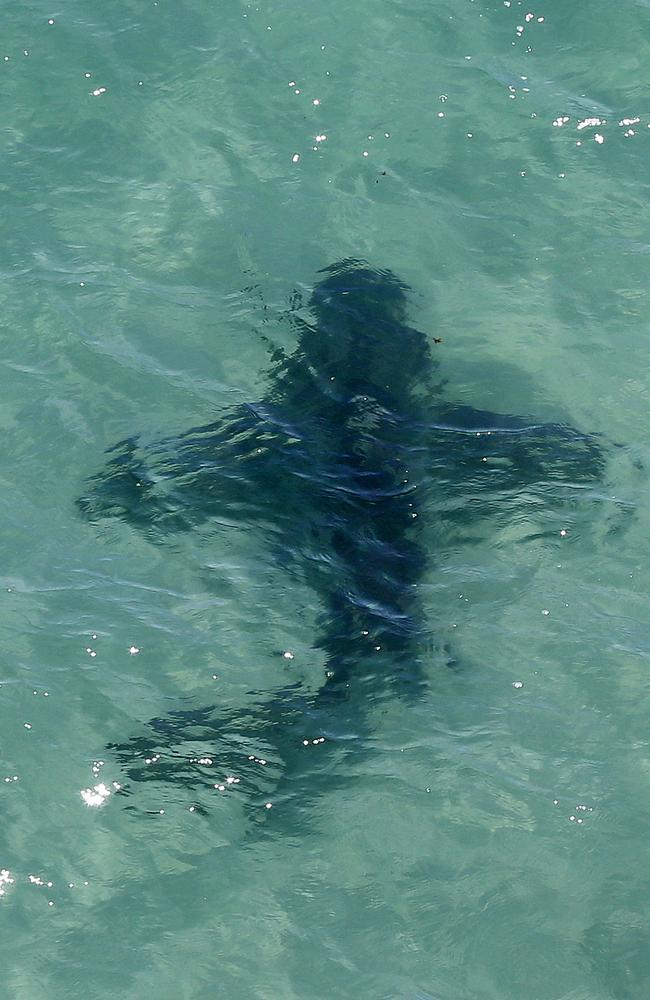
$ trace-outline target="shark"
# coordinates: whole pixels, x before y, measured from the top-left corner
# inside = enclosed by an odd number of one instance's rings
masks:
[[[281,777],[305,775],[306,747],[334,743],[345,754],[361,753],[370,736],[369,707],[391,698],[419,699],[429,684],[427,650],[434,626],[428,622],[421,595],[424,576],[444,558],[444,540],[532,489],[551,483],[581,489],[603,478],[607,454],[601,438],[563,423],[543,423],[531,417],[495,413],[448,401],[438,378],[439,337],[428,336],[408,323],[411,289],[390,270],[378,268],[349,257],[319,271],[305,307],[287,313],[297,344],[290,353],[273,347],[264,398],[226,409],[209,422],[147,444],[136,435],[113,444],[100,471],[88,479],[76,506],[89,522],[118,517],[157,542],[220,519],[253,527],[291,578],[300,577],[317,596],[321,612],[314,648],[320,651],[325,666],[310,686],[298,681],[252,698],[238,711],[204,704],[170,711],[149,721],[142,731],[108,747],[126,775],[123,793],[132,795],[140,782],[151,781],[190,789],[200,810],[206,810],[212,790],[248,786],[251,803],[262,810]]]

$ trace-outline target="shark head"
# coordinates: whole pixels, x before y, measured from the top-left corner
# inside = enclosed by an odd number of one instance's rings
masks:
[[[410,287],[389,270],[373,268],[364,261],[347,259],[331,265],[318,273],[323,276],[314,287],[308,304],[315,321],[303,326],[298,350],[309,366],[322,378],[336,382],[335,390],[349,397],[364,394],[399,397],[409,393],[431,367],[429,347],[426,336],[406,323]]]

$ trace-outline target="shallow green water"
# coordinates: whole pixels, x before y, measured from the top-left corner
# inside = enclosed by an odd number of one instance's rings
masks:
[[[5,14],[0,52],[2,274],[0,700],[2,995],[12,1000],[207,999],[640,1000],[650,992],[647,866],[650,776],[647,669],[650,655],[647,304],[650,125],[644,82],[650,44],[649,4],[422,2],[247,5],[116,0],[108,5],[22,3]],[[432,553],[425,588],[428,619],[439,637],[423,698],[371,705],[364,753],[316,757],[293,782],[292,807],[252,820],[243,788],[215,794],[214,809],[201,816],[181,789],[153,783],[125,796],[81,793],[125,779],[107,744],[127,740],[154,716],[203,705],[248,706],[251,690],[272,692],[291,680],[319,685],[323,658],[312,649],[320,606],[314,592],[278,567],[263,527],[222,524],[156,545],[118,519],[89,525],[73,504],[110,445],[135,433],[154,439],[209,421],[218,409],[263,396],[271,346],[292,350],[294,334],[284,318],[294,289],[309,289],[319,268],[350,255],[390,268],[414,288],[412,321],[433,337],[448,399],[503,413],[528,413],[602,435],[609,458],[604,482],[577,490],[562,503],[540,486],[516,510],[477,524],[474,541]],[[441,648],[452,649],[458,669],[448,669]]]

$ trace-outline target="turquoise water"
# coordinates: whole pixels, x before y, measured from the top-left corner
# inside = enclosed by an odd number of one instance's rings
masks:
[[[644,78],[650,35],[648,3],[473,2],[229,5],[116,0],[110,5],[24,3],[6,13],[0,53],[3,344],[0,391],[2,508],[0,726],[2,993],[12,1000],[222,998],[464,1000],[641,1000],[650,990],[646,878],[649,780],[647,664],[650,653],[646,320],[650,211],[647,194],[650,121]],[[194,809],[193,790],[170,781],[132,782],[112,745],[150,735],[149,720],[215,705],[241,723],[242,746],[255,708],[291,683],[316,692],[323,678],[319,594],[276,557],[271,518],[256,525],[227,517],[157,540],[118,517],[89,522],[74,504],[115,443],[135,435],[156,442],[267,394],[272,350],[294,351],[297,331],[287,319],[297,289],[305,301],[321,267],[351,256],[393,271],[413,288],[408,321],[430,336],[445,400],[501,414],[529,414],[600,436],[607,467],[596,483],[533,483],[502,507],[496,493],[488,517],[468,509],[462,536],[438,530],[434,478],[420,538],[429,560],[420,586],[431,641],[422,655],[428,683],[419,697],[369,698],[355,744],[310,748],[301,769],[272,772],[260,801],[241,783],[215,791],[209,809]]]

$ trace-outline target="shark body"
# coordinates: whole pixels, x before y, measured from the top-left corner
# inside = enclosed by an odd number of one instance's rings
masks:
[[[606,460],[599,439],[568,426],[485,412],[441,401],[435,381],[436,366],[428,338],[407,323],[407,287],[391,271],[374,269],[362,261],[344,260],[322,271],[309,302],[311,321],[296,318],[297,347],[290,356],[276,351],[264,400],[234,408],[212,422],[143,448],[135,437],[117,443],[77,504],[90,520],[114,515],[159,538],[222,517],[255,525],[290,571],[299,573],[318,596],[323,612],[315,646],[325,653],[325,675],[314,694],[295,684],[256,701],[238,715],[209,706],[171,712],[150,722],[145,732],[110,748],[132,782],[146,780],[176,783],[192,789],[214,786],[213,760],[220,758],[222,772],[259,774],[260,761],[275,763],[279,771],[299,772],[299,750],[315,739],[362,738],[366,733],[366,702],[383,697],[416,696],[427,683],[422,644],[428,630],[417,589],[429,564],[442,553],[428,551],[423,524],[438,516],[446,524],[476,520],[501,498],[549,481],[581,485],[601,478]],[[262,802],[269,782],[250,777]]]

